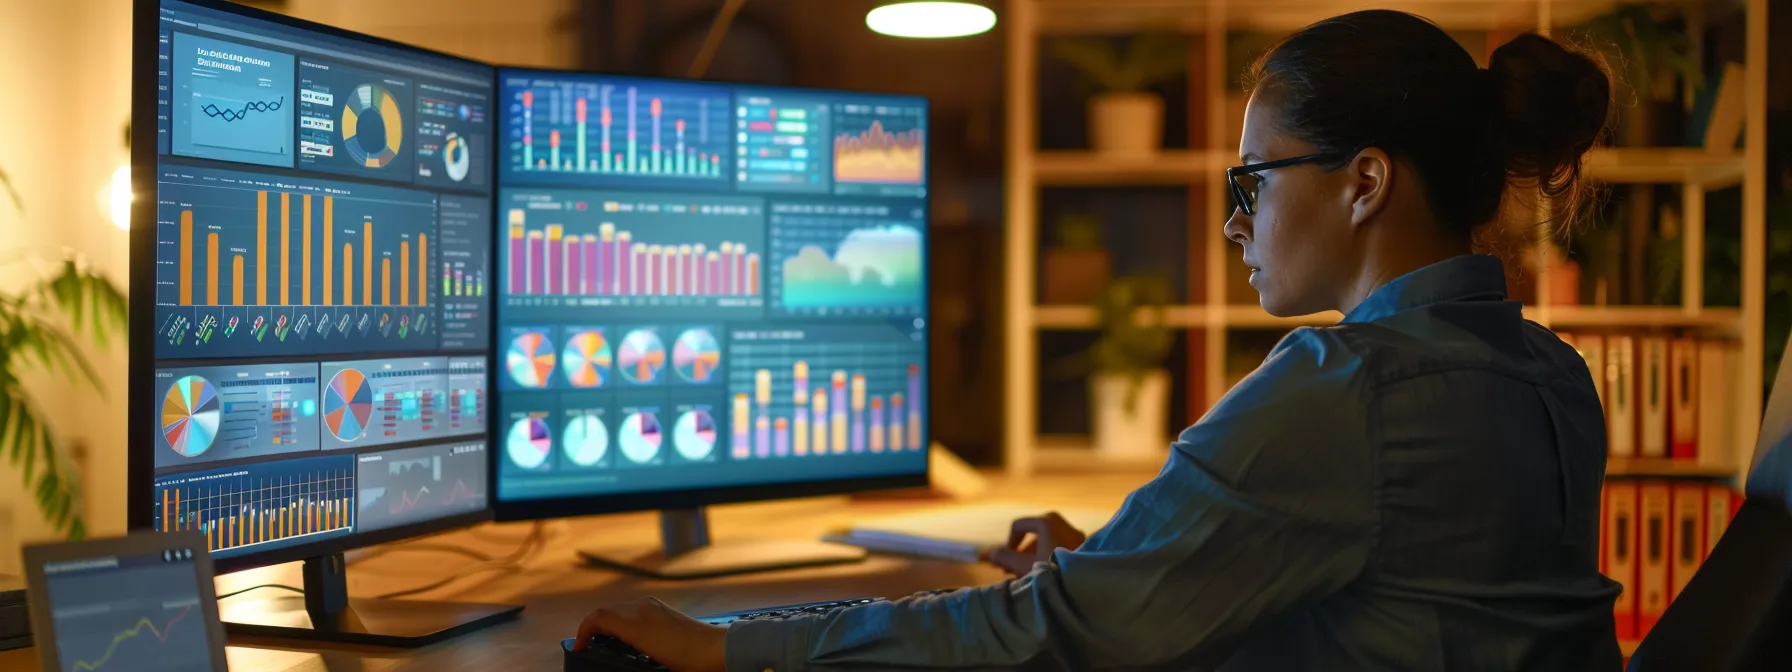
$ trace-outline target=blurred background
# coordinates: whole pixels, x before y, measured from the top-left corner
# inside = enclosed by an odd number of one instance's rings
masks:
[[[1503,250],[1513,262],[1512,294],[1533,306],[1533,318],[1566,334],[1661,336],[1710,342],[1733,373],[1718,407],[1732,447],[1747,443],[1792,323],[1792,9],[1782,8],[1755,39],[1744,0],[1621,3],[1584,0],[1412,0],[1396,3],[1313,0],[1012,0],[987,3],[1000,17],[993,31],[945,40],[878,35],[865,25],[872,0],[752,0],[739,5],[705,77],[730,82],[886,91],[929,96],[932,108],[933,438],[973,465],[1014,470],[1155,469],[1169,437],[1194,421],[1294,326],[1335,322],[1336,314],[1281,321],[1260,311],[1235,248],[1218,234],[1227,212],[1219,174],[1233,162],[1244,103],[1237,76],[1271,41],[1311,20],[1365,6],[1394,6],[1435,18],[1481,60],[1513,34],[1540,28],[1606,53],[1620,78],[1621,121],[1588,169],[1607,184],[1593,218],[1571,237],[1549,239],[1524,230]],[[16,298],[71,259],[126,290],[127,237],[119,172],[128,162],[130,9],[127,0],[13,1],[0,8],[0,292]],[[717,0],[264,0],[242,4],[500,64],[685,76],[724,2]],[[21,399],[37,408],[56,451],[7,437],[18,428],[0,421],[0,550],[57,532],[37,496],[38,482],[20,483],[30,455],[63,460],[81,485],[70,503],[94,534],[124,530],[124,346],[80,337],[69,342],[90,361],[104,390],[42,364],[11,340],[0,368],[0,410]],[[1638,471],[1734,473],[1743,453],[1729,452],[1691,465],[1636,465]],[[17,331],[10,309],[0,307],[0,337]],[[1757,118],[1765,121],[1764,137],[1743,139]],[[17,554],[1,550],[0,573]]]

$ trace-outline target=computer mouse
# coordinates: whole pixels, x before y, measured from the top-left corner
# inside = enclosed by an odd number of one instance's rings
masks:
[[[579,651],[574,650],[576,638],[562,639],[563,657],[563,668],[565,672],[670,672],[667,668],[614,637],[598,635],[591,637],[589,646]]]

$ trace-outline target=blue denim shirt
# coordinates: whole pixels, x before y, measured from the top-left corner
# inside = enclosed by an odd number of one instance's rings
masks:
[[[1622,662],[1611,611],[1620,586],[1598,574],[1598,524],[1606,438],[1602,409],[1586,365],[1574,350],[1549,331],[1522,318],[1520,303],[1505,299],[1503,266],[1492,256],[1455,257],[1420,269],[1380,287],[1337,326],[1295,329],[1258,367],[1180,436],[1158,476],[1130,495],[1113,519],[1076,551],[1060,550],[1024,577],[936,596],[916,596],[812,618],[736,623],[727,634],[728,670],[1008,669],[1339,670],[1618,670]]]

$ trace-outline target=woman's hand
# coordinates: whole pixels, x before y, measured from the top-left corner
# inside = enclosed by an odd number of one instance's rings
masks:
[[[601,607],[584,618],[580,624],[575,642],[575,651],[584,649],[593,635],[606,635],[615,637],[675,672],[725,672],[727,627],[707,624],[696,620],[652,597],[648,597],[616,605]]]
[[[1030,573],[1035,563],[1048,560],[1056,549],[1076,550],[1085,542],[1086,536],[1071,525],[1055,511],[1039,517],[1019,519],[1013,523],[1007,545],[990,549],[986,555],[986,561],[1003,569],[1012,575],[1019,576]]]

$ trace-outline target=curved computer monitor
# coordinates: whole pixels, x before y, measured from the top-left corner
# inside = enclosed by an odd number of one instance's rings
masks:
[[[927,342],[928,103],[922,97],[500,68],[497,197],[494,459],[497,517],[515,519],[655,509],[687,512],[711,504],[925,485],[928,467]],[[667,521],[666,556],[705,546],[702,518]],[[708,561],[682,569],[611,562],[658,575],[718,573],[721,568]]]
[[[135,3],[132,172],[136,199],[131,230],[132,348],[129,384],[129,518],[130,528],[201,533],[220,572],[308,559],[306,600],[313,622],[342,610],[341,551],[489,520],[487,413],[490,299],[485,292],[491,232],[493,68],[479,63],[221,2],[153,0]]]

